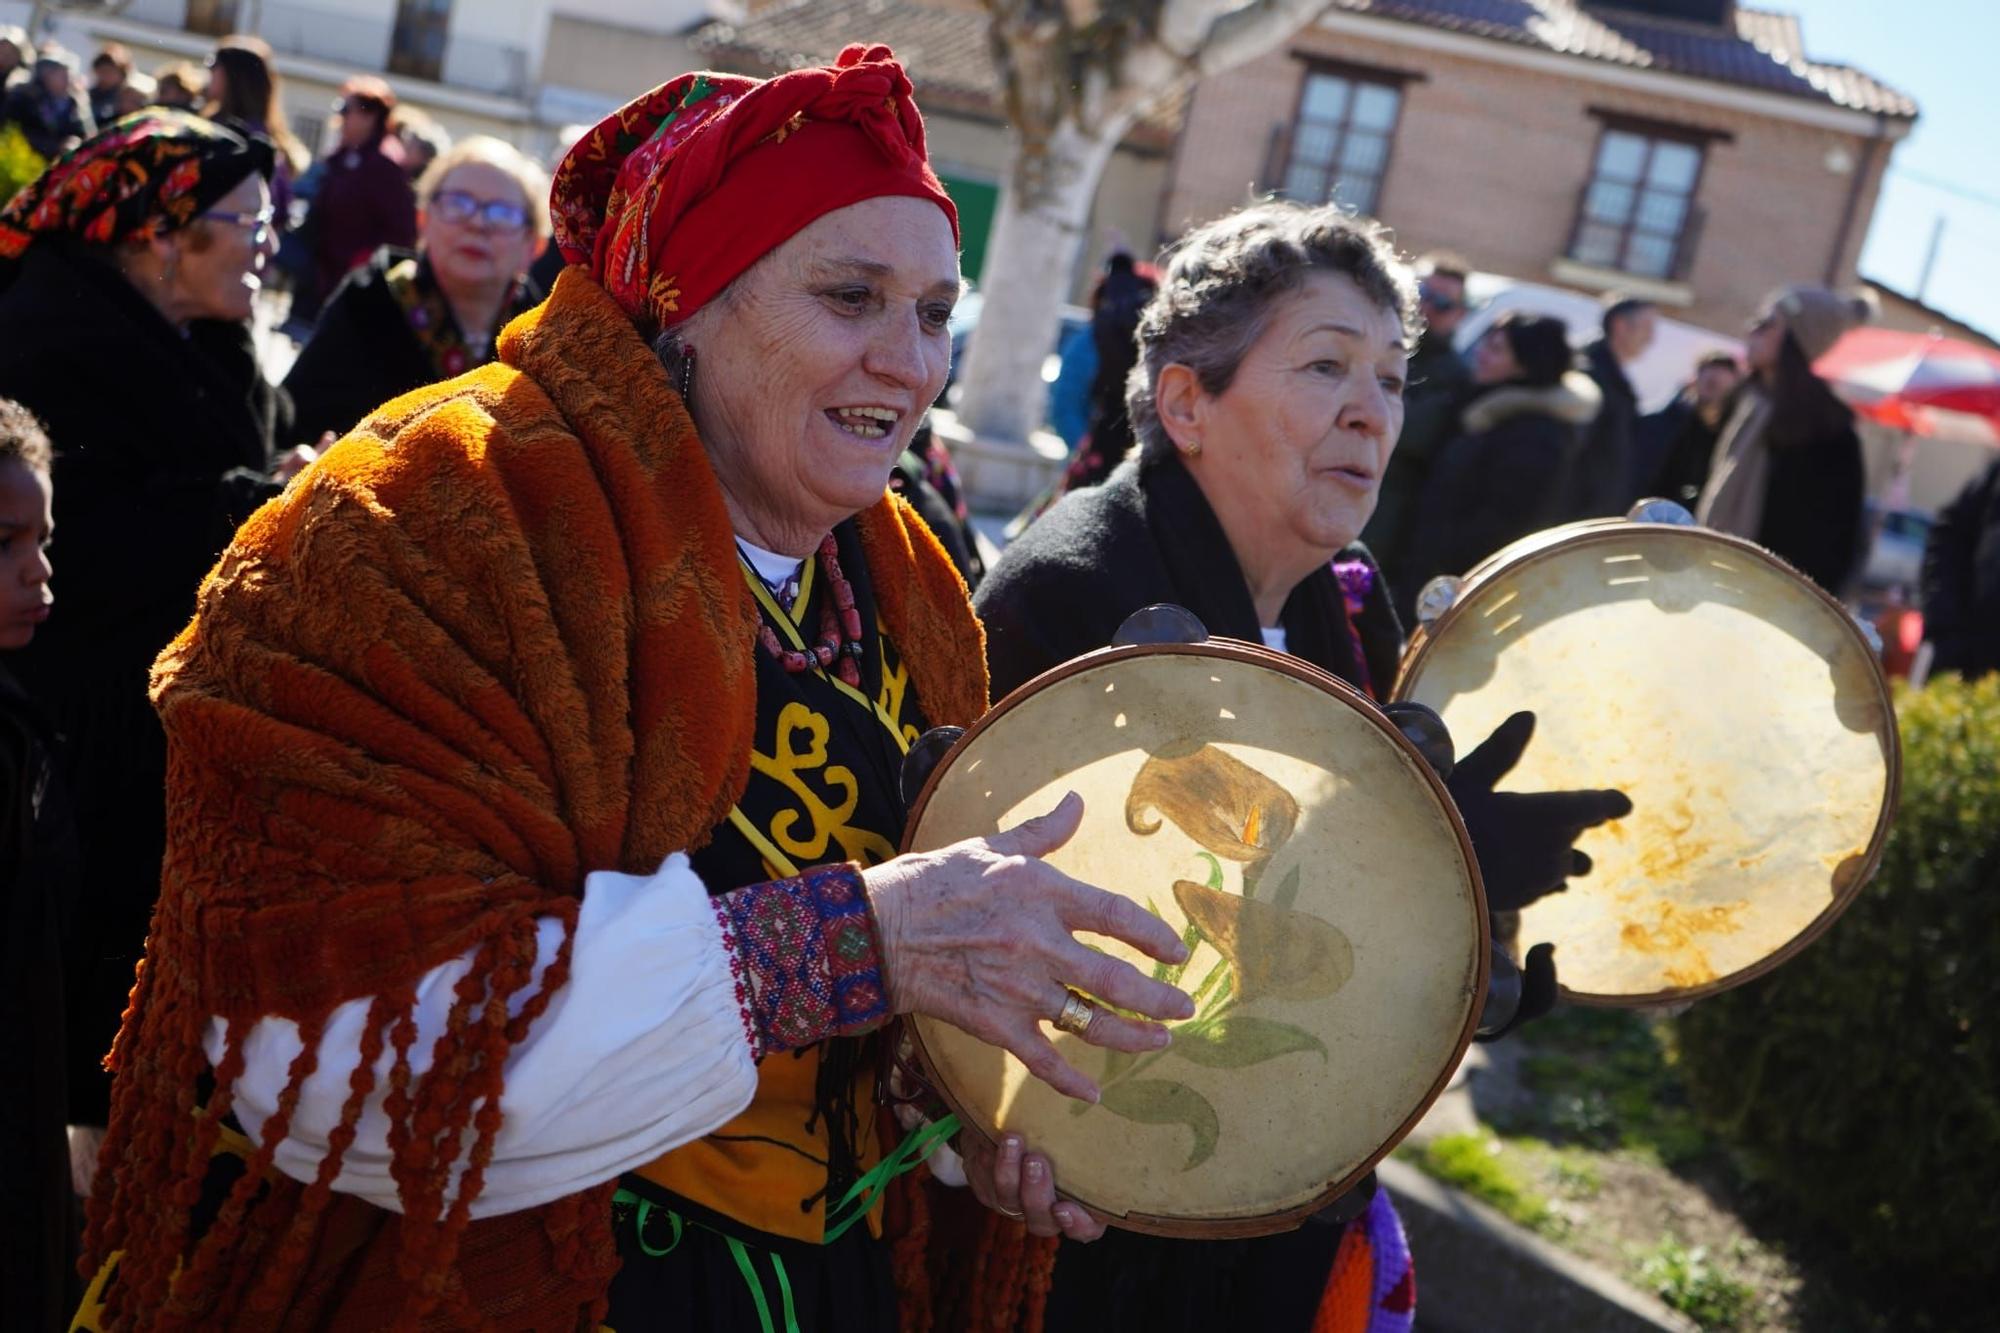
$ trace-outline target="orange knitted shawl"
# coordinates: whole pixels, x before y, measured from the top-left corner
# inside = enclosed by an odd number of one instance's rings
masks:
[[[510,1020],[507,1000],[531,981],[538,916],[575,922],[584,875],[599,868],[650,874],[669,852],[702,844],[745,786],[754,724],[755,603],[739,573],[723,498],[690,421],[652,353],[600,287],[572,268],[546,303],[505,330],[498,364],[390,402],[245,526],[200,590],[198,615],[156,664],[152,690],[169,738],[168,849],[147,955],[110,1063],[119,1077],[86,1243],[86,1270],[123,1251],[110,1311],[124,1328],[579,1327],[593,1318],[614,1268],[608,1182],[542,1208],[467,1224],[499,1122],[504,1059],[568,975],[568,935],[539,995]],[[935,723],[969,723],[986,705],[981,634],[950,560],[903,502],[888,496],[859,516],[862,545],[881,614]],[[192,1249],[188,1223],[253,1022],[269,1014],[297,1021],[305,1047],[245,1178]],[[315,1183],[264,1182],[331,1009],[359,996],[375,996],[345,1118]],[[401,1214],[329,1190],[383,1051]],[[478,951],[428,1073],[412,1077],[410,1008],[420,976],[470,949]],[[204,1104],[202,1036],[210,1014],[228,1019],[232,1041]],[[454,1203],[443,1202],[451,1162],[470,1163]]]

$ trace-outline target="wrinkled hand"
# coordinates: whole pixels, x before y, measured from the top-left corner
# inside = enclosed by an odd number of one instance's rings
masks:
[[[1492,787],[1516,765],[1534,732],[1535,715],[1519,711],[1500,725],[1478,748],[1457,763],[1446,783],[1471,837],[1491,911],[1520,910],[1543,896],[1566,888],[1566,878],[1588,874],[1592,862],[1572,845],[1585,830],[1631,813],[1631,801],[1616,789],[1522,793],[1495,792]]]
[[[1098,1087],[1059,1056],[1040,1026],[1061,1012],[1069,986],[1150,1019],[1191,1018],[1193,1003],[1184,992],[1143,975],[1136,967],[1081,945],[1072,932],[1083,931],[1122,941],[1161,961],[1180,964],[1188,954],[1177,933],[1137,904],[1072,879],[1040,859],[1068,841],[1080,824],[1084,803],[1072,792],[1052,812],[991,837],[970,839],[934,852],[906,854],[863,872],[881,938],[885,978],[893,1011],[927,1013],[1017,1056],[1035,1076],[1067,1096],[1095,1103]],[[1165,1047],[1169,1035],[1161,1024],[1127,1018],[1098,1004],[1083,1041],[1135,1054]]]
[[[969,1185],[983,1206],[1019,1220],[1037,1237],[1060,1236],[1082,1244],[1101,1238],[1107,1226],[1074,1202],[1056,1200],[1053,1166],[1042,1155],[1027,1151],[1019,1135],[1005,1134],[998,1148],[968,1131],[959,1141]]]

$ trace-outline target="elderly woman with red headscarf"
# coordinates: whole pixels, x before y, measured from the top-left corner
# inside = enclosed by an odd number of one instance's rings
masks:
[[[1076,941],[1087,930],[1178,960],[1181,943],[1149,915],[1040,861],[1077,826],[1076,798],[1020,827],[925,855],[897,855],[904,753],[929,724],[969,723],[987,703],[979,630],[946,555],[884,482],[944,377],[958,277],[952,205],[929,168],[909,82],[886,48],[848,48],[837,63],[768,81],[692,74],[645,95],[583,137],[554,184],[556,236],[570,262],[548,302],[505,330],[498,363],[396,400],[372,415],[239,532],[153,676],[172,756],[169,858],[147,961],[113,1057],[119,1083],[86,1244],[99,1270],[85,1327],[894,1328],[897,1287],[874,1207],[884,1180],[937,1135],[922,1129],[893,1153],[880,1025],[900,1012],[932,1013],[1013,1051],[1061,1091],[1095,1095],[1041,1030],[1053,1019],[1114,1050],[1158,1049],[1187,997]],[[1018,1148],[969,1162],[979,1199],[1081,1241],[1102,1227],[1056,1195],[1048,1161]]]

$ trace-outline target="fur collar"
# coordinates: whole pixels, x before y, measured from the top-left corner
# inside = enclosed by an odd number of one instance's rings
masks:
[[[1570,425],[1584,426],[1595,418],[1602,406],[1603,394],[1587,375],[1570,370],[1557,385],[1542,387],[1513,383],[1497,386],[1471,402],[1463,411],[1462,418],[1467,433],[1481,434],[1519,416],[1532,415],[1551,417]]]

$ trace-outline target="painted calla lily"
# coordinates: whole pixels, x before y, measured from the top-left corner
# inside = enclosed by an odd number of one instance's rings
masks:
[[[1203,935],[1231,965],[1234,993],[1241,1003],[1266,996],[1292,1000],[1314,1000],[1333,994],[1351,977],[1354,966],[1353,948],[1345,933],[1323,920],[1304,912],[1238,896],[1187,880],[1178,880],[1173,887],[1174,899]]]

